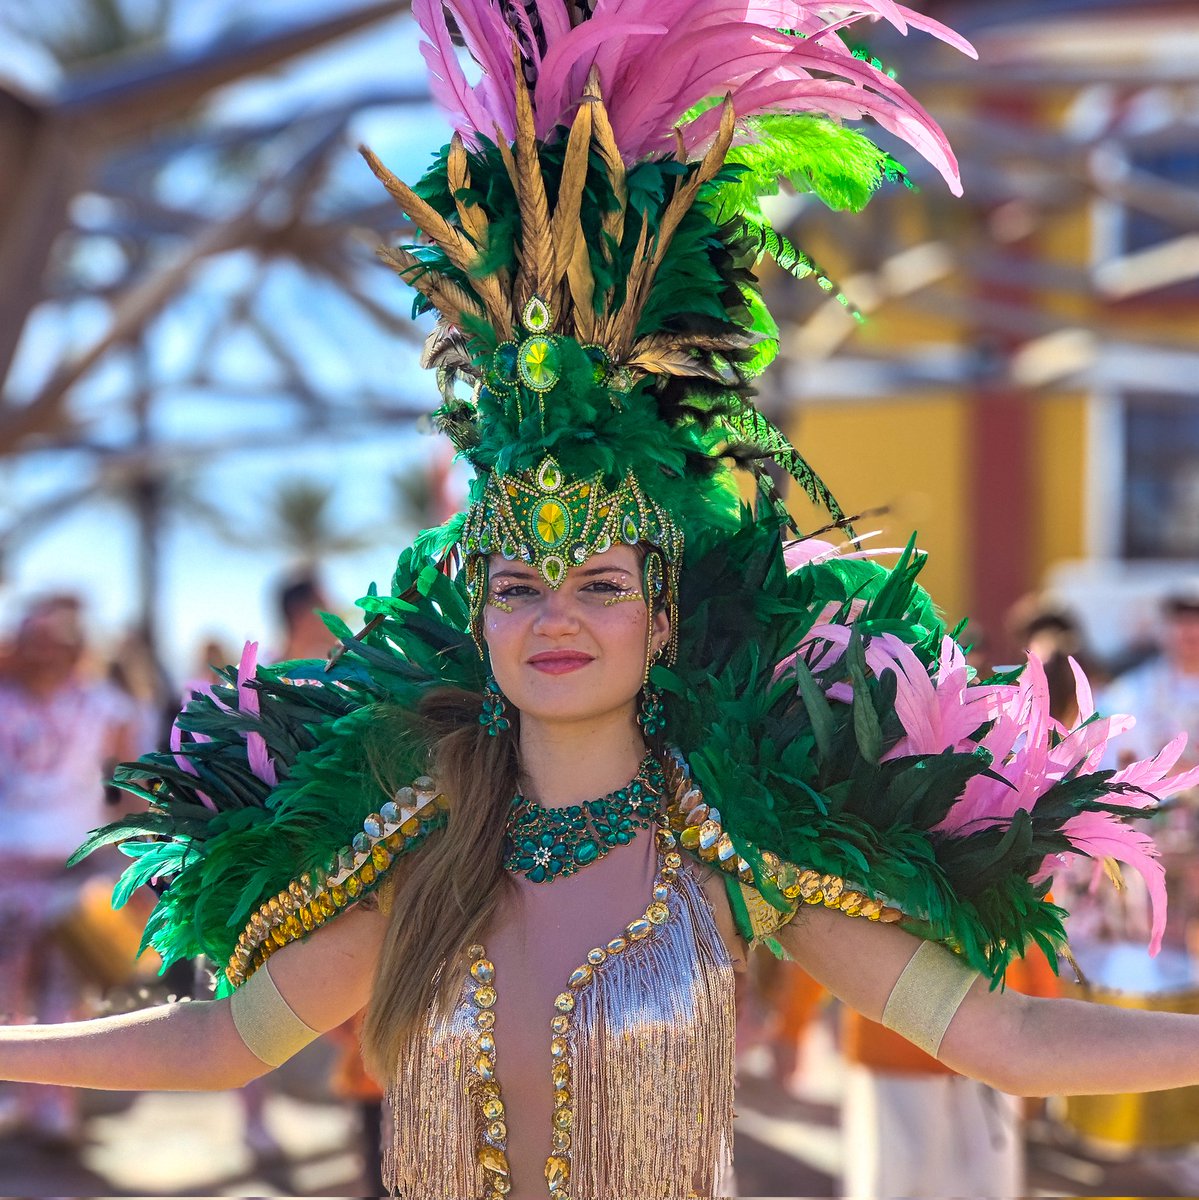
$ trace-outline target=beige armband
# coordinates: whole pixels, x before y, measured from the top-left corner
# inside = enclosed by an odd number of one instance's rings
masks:
[[[978,974],[950,951],[927,940],[920,945],[899,976],[886,1003],[882,1017],[882,1024],[907,1039],[933,1057],[937,1057],[945,1032]]]
[[[251,1053],[271,1067],[279,1066],[320,1035],[318,1031],[312,1029],[295,1014],[277,988],[267,967],[264,963],[231,997],[231,1015],[238,1034]]]

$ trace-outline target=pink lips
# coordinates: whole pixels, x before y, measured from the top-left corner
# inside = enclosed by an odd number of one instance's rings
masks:
[[[542,673],[554,675],[566,674],[581,668],[593,661],[592,656],[580,652],[567,650],[541,652],[532,656],[528,661],[531,666]]]

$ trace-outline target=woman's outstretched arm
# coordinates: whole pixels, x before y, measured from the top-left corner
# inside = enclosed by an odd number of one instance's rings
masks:
[[[1032,998],[1010,991],[991,991],[981,976],[971,987],[945,1032],[937,1057],[954,1070],[987,1083],[1004,1092],[1020,1095],[1102,1094],[1146,1091],[1199,1083],[1199,1017],[1125,1009],[1074,1000]],[[921,942],[899,929],[845,916],[819,906],[805,908],[778,936],[789,952],[816,979],[840,999],[871,1019],[879,1021],[894,984]]]
[[[0,1079],[114,1090],[218,1090],[240,1086],[270,1069],[246,1047],[235,1027],[228,1000],[178,1003],[134,1013],[66,1024],[0,1027]],[[304,941],[290,944],[270,958],[270,972],[277,988],[298,1018],[316,1031],[326,1031],[342,1022],[367,1004],[387,918],[375,909],[359,908],[348,911]]]

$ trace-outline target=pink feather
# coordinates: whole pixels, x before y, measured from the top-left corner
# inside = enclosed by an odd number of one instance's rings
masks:
[[[180,769],[194,777],[199,777],[199,772],[191,761],[181,753],[182,747],[182,732],[176,720],[171,727],[169,745],[176,763]],[[197,789],[196,795],[203,805],[211,810],[216,811],[217,806],[205,792]],[[198,741],[205,740],[211,740],[197,734],[192,734],[193,738]]]
[[[255,716],[260,715],[260,703],[256,689],[250,686],[256,675],[258,643],[246,641],[237,674],[238,697],[240,712]],[[248,763],[254,775],[273,788],[277,782],[277,775],[274,764],[270,759],[265,740],[262,735],[254,731],[247,731],[246,735]]]
[[[1096,859],[1107,857],[1129,866],[1140,874],[1145,882],[1151,904],[1152,918],[1150,954],[1156,955],[1160,949],[1166,923],[1167,899],[1164,868],[1159,857],[1159,851],[1149,835],[1124,823],[1111,814],[1096,812],[1083,812],[1069,819],[1061,829],[1072,844],[1082,853]],[[1053,856],[1047,860],[1035,882],[1049,877],[1060,867],[1063,856]]]

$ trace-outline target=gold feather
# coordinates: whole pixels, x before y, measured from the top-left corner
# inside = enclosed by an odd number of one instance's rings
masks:
[[[516,117],[515,161],[517,170],[517,195],[521,225],[521,271],[517,281],[516,298],[518,307],[522,307],[532,295],[537,294],[548,300],[554,273],[554,243],[552,239],[548,203],[537,147],[533,108],[523,73],[519,47],[513,46],[516,63],[515,79]]]
[[[634,280],[647,260],[649,225],[645,216],[641,215],[641,230],[634,251],[626,289],[625,302],[618,312],[608,312],[604,328],[603,345],[615,361],[622,361],[626,356],[627,345],[636,327],[640,309],[630,318],[630,302],[634,296]],[[628,333],[626,338],[626,321]]]
[[[580,212],[587,175],[592,124],[590,104],[584,103],[579,106],[569,134],[557,200],[551,223],[551,236],[554,248],[555,262],[551,284],[556,285],[568,272],[574,253],[575,242],[581,240]]]
[[[623,238],[625,216],[628,202],[626,169],[601,95],[598,70],[593,66],[587,80],[584,91],[584,101],[591,110],[592,139],[598,153],[605,166],[611,187],[617,202],[617,208],[604,215],[602,229],[618,246]]]
[[[626,365],[643,370],[651,374],[690,377],[700,377],[726,384],[736,384],[740,377],[730,367],[722,371],[703,359],[696,358],[684,350],[663,350],[643,352],[628,360]]]
[[[489,222],[481,207],[475,203],[468,204],[459,198],[457,193],[470,187],[471,181],[467,153],[460,134],[455,132],[451,140],[447,161],[447,181],[457,209],[461,225],[472,238],[481,251],[486,247],[489,229]]]
[[[713,178],[724,163],[735,129],[735,113],[730,99],[726,97],[722,112],[720,128],[715,141],[690,177],[677,188],[661,219],[653,253],[647,258],[637,256],[630,270],[625,301],[613,330],[613,342],[618,360],[623,358],[625,349],[631,341],[657,271],[679,225],[693,204],[701,186]]]
[[[734,351],[749,348],[762,340],[762,335],[744,333],[710,334],[696,333],[656,334],[638,339],[633,345],[630,352],[634,356],[648,353],[653,354],[681,350],[716,352]]]
[[[581,340],[589,342],[594,341],[596,330],[596,316],[594,310],[594,290],[595,284],[585,239],[580,236],[574,239],[572,257],[567,267],[567,278],[574,315],[575,327]]]
[[[479,253],[461,233],[410,188],[391,173],[367,147],[361,146],[360,151],[372,171],[421,232],[442,249],[454,265],[474,278],[473,273],[479,262]],[[512,325],[510,300],[494,276],[478,276],[472,285],[488,311],[491,322],[502,338],[510,336]]]
[[[449,324],[459,325],[463,313],[482,319],[485,315],[482,306],[468,293],[453,281],[429,269],[427,265],[410,252],[400,247],[380,246],[376,252],[377,256],[399,274],[407,284],[425,295]]]

